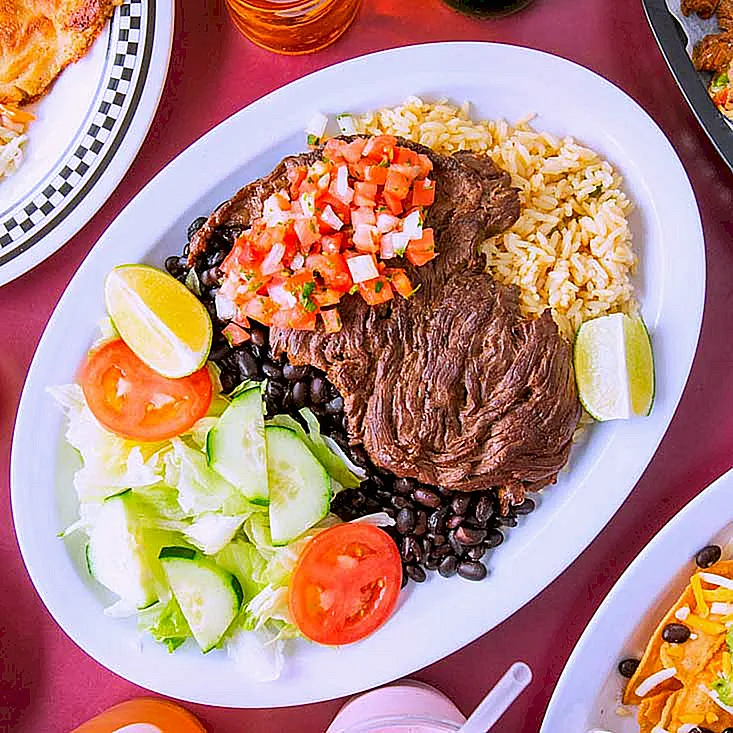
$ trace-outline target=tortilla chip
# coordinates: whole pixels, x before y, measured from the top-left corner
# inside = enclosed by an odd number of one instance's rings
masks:
[[[676,696],[677,692],[670,691],[666,691],[658,694],[645,697],[639,705],[638,718],[640,733],[651,733],[656,726],[661,724],[663,713],[667,704],[669,699]]]

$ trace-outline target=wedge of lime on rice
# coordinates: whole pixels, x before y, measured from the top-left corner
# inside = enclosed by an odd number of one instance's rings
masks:
[[[635,415],[647,415],[651,412],[655,390],[654,362],[649,334],[641,317],[618,313],[594,319],[583,323],[577,333],[574,348],[574,366],[580,401],[586,410],[595,420],[602,421],[628,418]]]
[[[167,273],[146,265],[133,264],[116,266],[105,279],[105,303],[110,316],[121,337],[137,356],[152,369],[165,377],[178,378],[191,374],[204,365],[210,350],[213,329],[209,315],[202,303],[181,283]]]

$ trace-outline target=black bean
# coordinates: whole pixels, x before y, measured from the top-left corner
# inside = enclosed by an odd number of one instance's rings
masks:
[[[405,562],[411,562],[417,560],[416,551],[420,550],[414,537],[408,535],[403,538],[401,546],[401,554]]]
[[[370,466],[370,461],[368,455],[362,444],[358,444],[350,447],[351,458],[356,465],[366,469]],[[311,385],[311,394],[313,390],[313,382]]]
[[[484,495],[479,498],[474,509],[474,513],[477,520],[481,523],[485,523],[492,517],[494,512],[492,499],[488,496]]]
[[[386,489],[388,485],[387,481],[383,477],[376,473],[371,476],[371,480],[375,486],[381,489]],[[391,496],[391,492],[388,492],[388,497]]]
[[[311,386],[311,401],[316,404],[319,404],[325,401],[326,395],[327,393],[324,378],[317,376],[312,379]]]
[[[414,545],[413,548],[413,555],[416,563],[420,565],[423,561],[426,554],[427,554],[422,545],[417,540],[413,538]]]
[[[403,496],[396,495],[391,497],[390,502],[395,508],[400,509],[413,506],[410,500]]]
[[[626,658],[619,662],[618,666],[618,670],[621,675],[627,679],[632,677],[636,671],[640,663],[640,660],[632,658]]]
[[[530,514],[535,508],[535,502],[530,498],[525,498],[523,502],[518,505],[513,507],[514,513],[521,516]]]
[[[409,579],[407,574],[406,572],[406,568],[403,568],[403,572],[401,584],[401,589],[403,589],[407,584]]]
[[[394,480],[393,486],[394,490],[400,494],[409,494],[413,489],[415,485],[414,480],[407,478],[398,478]]]
[[[455,532],[451,531],[448,535],[449,544],[457,556],[460,557],[464,554],[465,549],[455,537]]]
[[[461,526],[455,530],[455,537],[462,545],[469,546],[473,546],[481,544],[485,539],[487,535],[486,530],[480,529],[473,529],[465,526]]]
[[[221,360],[230,353],[231,349],[230,345],[226,342],[212,344],[211,350],[209,354],[209,359],[216,362]]]
[[[222,391],[226,393],[231,391],[241,382],[241,378],[227,369],[223,369],[220,374],[220,380],[222,387]]]
[[[696,728],[691,729],[690,733],[713,733],[713,731],[705,727],[699,726],[694,727]]]
[[[427,576],[423,568],[419,566],[413,565],[405,565],[405,571],[410,579],[411,579],[415,582],[420,583],[425,581]]]
[[[177,256],[171,256],[165,259],[164,265],[167,272],[174,277],[178,278],[186,274],[186,260]]]
[[[721,547],[716,545],[708,545],[696,553],[695,557],[695,561],[698,567],[703,568],[708,568],[710,567],[720,560],[722,552]]]
[[[453,548],[449,544],[445,542],[445,538],[441,537],[444,541],[439,545],[435,546],[432,552],[433,555],[439,558],[445,557],[453,552]]]
[[[512,515],[505,516],[499,517],[499,521],[501,525],[509,527],[517,527],[518,521],[516,517]]]
[[[733,733],[733,727],[728,727],[721,732],[722,733]]]
[[[207,221],[207,217],[197,217],[188,227],[187,232],[187,237],[190,242],[193,237],[198,231]]]
[[[234,362],[240,373],[240,377],[243,379],[250,379],[257,380],[260,376],[260,371],[257,361],[251,352],[242,349],[235,352],[234,357]]]
[[[451,530],[461,526],[465,518],[461,515],[455,515],[448,518],[446,522],[446,527]]]
[[[265,375],[268,379],[277,381],[281,381],[283,377],[283,373],[280,366],[270,361],[264,361],[262,364],[262,370]]]
[[[405,507],[399,511],[395,519],[397,530],[402,534],[407,534],[413,531],[415,524],[415,513],[411,508]]]
[[[445,545],[447,539],[444,535],[440,534],[436,534],[431,537],[433,544],[437,547]]]
[[[223,262],[226,257],[226,253],[222,250],[218,250],[208,254],[206,258],[206,264],[211,268],[217,268]]]
[[[485,553],[487,549],[482,545],[477,545],[469,548],[466,553],[467,557],[472,560],[476,561],[481,560]]]
[[[267,343],[267,333],[264,327],[258,325],[253,323],[251,326],[250,331],[251,340],[254,345],[258,347],[264,347]]]
[[[487,549],[491,549],[500,545],[504,540],[504,536],[500,530],[496,529],[491,529],[488,533],[484,543]]]
[[[418,503],[431,508],[438,508],[441,504],[441,500],[438,494],[424,487],[418,487],[413,492],[413,497]]]
[[[282,372],[285,379],[291,381],[297,381],[302,379],[308,375],[309,370],[309,366],[296,366],[288,363],[283,366]]]
[[[456,574],[458,566],[458,561],[455,555],[449,555],[440,562],[438,569],[439,574],[444,577],[450,577]]]
[[[435,557],[434,555],[430,555],[424,559],[423,564],[424,568],[432,571],[437,570],[439,566],[441,561],[439,557]]]
[[[285,391],[282,385],[277,382],[273,381],[269,381],[265,390],[265,396],[273,401],[280,401],[283,399]]]
[[[433,544],[431,538],[427,536],[422,536],[420,545],[425,555],[430,554],[433,548]]]
[[[461,515],[465,514],[469,506],[470,502],[470,497],[465,494],[459,494],[452,499],[451,506],[453,510],[456,515]]]
[[[297,408],[302,408],[307,404],[308,398],[308,384],[303,381],[297,381],[292,388],[292,395],[294,406]]]
[[[420,536],[424,535],[427,529],[427,513],[421,510],[417,510],[414,533],[416,536]]]
[[[453,491],[452,489],[445,487],[437,487],[438,492],[443,496],[448,497],[452,496],[454,492]]]
[[[670,623],[665,626],[662,633],[662,638],[667,642],[675,644],[685,643],[690,638],[691,632],[689,627],[680,623]]]
[[[343,411],[344,407],[344,400],[340,395],[333,398],[326,403],[325,409],[328,414],[337,414]]]
[[[478,581],[483,579],[486,577],[487,573],[486,567],[480,562],[468,561],[463,561],[458,565],[457,572],[460,576],[467,580]]]
[[[446,517],[449,511],[449,507],[444,506],[431,513],[428,519],[428,530],[435,532],[439,532],[443,529]]]

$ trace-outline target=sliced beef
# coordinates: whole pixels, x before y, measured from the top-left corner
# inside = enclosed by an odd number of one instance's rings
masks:
[[[711,34],[704,37],[695,45],[692,58],[695,68],[699,71],[709,71],[720,73],[727,70],[733,58],[733,30],[717,34]]]
[[[704,19],[710,18],[715,12],[721,0],[682,0],[681,5],[682,13],[686,16],[696,13],[700,17]]]
[[[344,398],[350,441],[363,444],[375,464],[399,476],[414,477],[425,483],[463,491],[498,486],[507,505],[521,503],[525,491],[552,483],[567,460],[572,436],[580,415],[569,345],[561,338],[549,312],[530,322],[520,317],[516,290],[498,284],[484,271],[485,263],[478,246],[484,238],[508,228],[519,216],[519,198],[507,174],[497,168],[490,158],[465,152],[449,156],[439,155],[424,147],[405,141],[399,142],[432,158],[437,199],[428,211],[425,225],[434,228],[439,257],[420,268],[405,266],[412,281],[421,287],[409,301],[399,298],[373,308],[358,297],[345,297],[339,307],[344,328],[338,334],[272,329],[269,342],[276,351],[285,352],[293,364],[310,364],[324,371]],[[191,259],[203,252],[216,226],[246,225],[261,212],[263,199],[286,184],[288,167],[311,162],[318,153],[286,158],[269,176],[248,185],[217,210],[192,241]]]
[[[733,0],[721,0],[716,12],[717,19],[721,29],[724,31],[733,31]]]

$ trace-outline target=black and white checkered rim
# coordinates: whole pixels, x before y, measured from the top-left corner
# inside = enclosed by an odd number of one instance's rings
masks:
[[[155,0],[127,0],[114,13],[111,23],[104,69],[88,113],[75,137],[43,180],[21,199],[0,213],[0,266],[9,262],[38,243],[71,213],[107,168],[124,139],[140,100],[150,64],[155,30]]]

